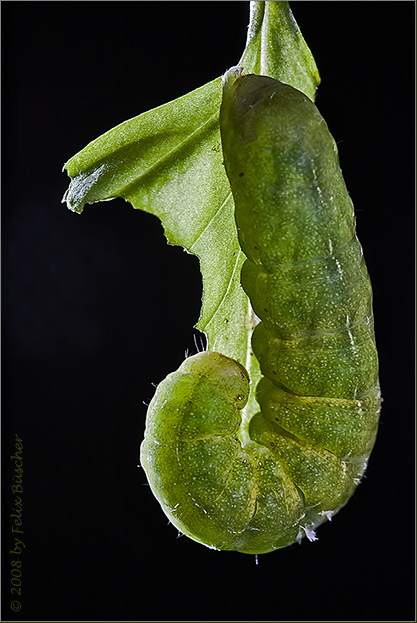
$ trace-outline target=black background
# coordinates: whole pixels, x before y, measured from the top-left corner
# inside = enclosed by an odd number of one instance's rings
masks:
[[[239,60],[245,41],[249,10],[247,2],[2,2],[3,90],[2,224],[3,346],[3,620],[410,620],[414,618],[414,2],[292,2],[292,10],[317,62],[323,80],[316,101],[339,145],[342,168],[356,208],[358,231],[374,286],[374,306],[384,402],[379,435],[365,479],[346,508],[332,522],[318,529],[319,542],[297,545],[260,557],[258,567],[253,556],[210,550],[184,537],[179,538],[152,496],[137,457],[148,403],[158,382],[182,363],[185,350],[195,351],[193,336],[200,309],[201,281],[197,259],[166,243],[159,220],[119,200],[88,206],[80,217],[60,202],[69,182],[62,164],[93,139],[124,120],[177,97],[213,79]],[[10,510],[13,506],[11,461],[16,433],[23,440],[24,482],[23,502],[22,609],[17,615],[10,610]]]

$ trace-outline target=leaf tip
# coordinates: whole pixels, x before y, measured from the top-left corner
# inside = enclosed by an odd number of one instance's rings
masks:
[[[80,214],[82,213],[84,204],[79,204],[75,202],[75,204],[72,200],[71,195],[71,187],[72,181],[69,187],[66,191],[61,201],[61,203],[67,204],[67,208],[72,211],[76,213]]]
[[[104,163],[87,172],[82,172],[71,179],[71,182],[63,198],[62,203],[66,202],[68,208],[74,212],[82,213],[85,203],[93,203],[98,200],[94,195],[94,188],[102,176],[108,169],[108,168]]]

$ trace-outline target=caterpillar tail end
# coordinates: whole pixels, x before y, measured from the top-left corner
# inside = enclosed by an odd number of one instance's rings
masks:
[[[237,65],[230,68],[223,74],[222,79],[222,84],[225,90],[230,86],[232,86],[236,80],[236,79],[240,77],[243,71],[243,67],[241,65]]]
[[[228,103],[232,97],[234,92],[234,86],[237,79],[241,76],[243,71],[243,67],[239,65],[232,67],[225,72],[222,77],[223,93],[223,106],[225,102]]]

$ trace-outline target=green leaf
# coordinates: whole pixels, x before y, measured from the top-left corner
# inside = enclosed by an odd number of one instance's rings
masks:
[[[238,243],[234,217],[234,207],[229,183],[224,169],[219,124],[219,113],[222,95],[222,83],[220,77],[186,95],[120,124],[91,143],[67,162],[64,167],[72,180],[63,200],[71,210],[81,213],[85,204],[122,197],[136,208],[152,213],[160,219],[169,243],[181,246],[199,258],[203,282],[203,299],[201,315],[197,327],[207,335],[208,347],[241,362],[248,370],[253,390],[260,376],[258,363],[251,353],[250,340],[253,326],[250,302],[240,286],[240,270],[245,258]],[[319,79],[315,63],[286,2],[251,2],[251,16],[246,47],[240,62],[245,73],[261,73],[291,84],[313,99]],[[259,410],[252,392],[247,412],[254,413]]]
[[[161,219],[168,241],[172,244],[180,245],[199,258],[203,281],[203,306],[198,328],[206,332],[210,349],[216,350],[245,363],[247,335],[242,322],[242,309],[248,306],[248,300],[240,285],[240,271],[244,258],[237,239],[234,217],[234,206],[228,180],[224,170],[218,116],[222,97],[221,77],[179,99],[152,110],[122,124],[100,137],[64,165],[73,180],[65,196],[68,206],[75,211],[81,212],[84,204],[121,196],[137,208],[150,212]]]
[[[250,2],[250,21],[246,47],[239,64],[243,67],[243,73],[253,73],[259,75],[266,75],[292,86],[302,92],[314,101],[317,87],[320,83],[320,76],[312,54],[307,45],[293,16],[288,2]]]

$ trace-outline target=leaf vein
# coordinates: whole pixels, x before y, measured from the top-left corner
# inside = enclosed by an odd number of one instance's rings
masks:
[[[213,313],[206,325],[206,329],[209,326],[213,319],[215,315],[218,311],[224,302],[231,287],[236,270],[240,262],[241,254],[243,254],[243,250],[240,250],[237,254],[236,260],[235,263],[228,286],[217,308]]]
[[[190,251],[192,251],[194,246],[196,245],[198,241],[208,229],[213,222],[224,208],[227,204],[228,201],[231,196],[231,191],[230,191],[227,196],[225,200],[223,202],[219,207],[210,220],[198,235],[197,237],[191,245],[190,247]]]

